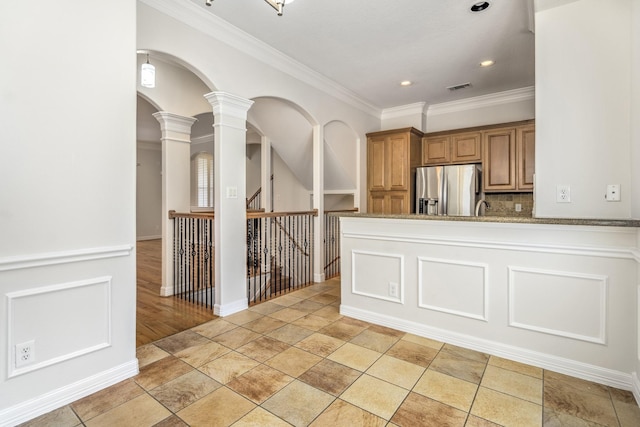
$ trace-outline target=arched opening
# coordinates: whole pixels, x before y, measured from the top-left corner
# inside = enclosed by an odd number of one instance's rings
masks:
[[[163,221],[166,221],[167,213],[163,211],[166,183],[162,178],[168,160],[163,150],[161,124],[152,114],[163,111],[186,117],[198,118],[191,130],[192,143],[189,149],[193,155],[198,153],[213,154],[212,118],[211,107],[203,95],[211,91],[212,85],[202,78],[200,74],[178,58],[158,52],[149,52],[150,61],[156,68],[156,88],[138,86],[137,107],[137,165],[136,218],[137,292],[136,341],[139,346],[182,331],[214,318],[212,309],[194,306],[190,302],[174,298],[161,297],[163,264],[162,260]],[[192,207],[202,204],[210,205],[210,198],[205,197],[204,203],[198,203],[198,182],[192,182],[188,191]],[[188,175],[192,166],[188,156],[182,166]],[[142,62],[146,60],[146,51],[138,56],[138,72]],[[210,197],[209,188],[204,188],[206,195]]]
[[[254,104],[249,111],[248,120],[256,131],[265,136],[269,140],[271,148],[271,172],[273,176],[273,211],[294,211],[309,210],[311,206],[310,199],[313,189],[313,120],[305,111],[295,104],[284,99],[273,97],[259,97],[254,99]],[[250,133],[247,140],[251,142]]]

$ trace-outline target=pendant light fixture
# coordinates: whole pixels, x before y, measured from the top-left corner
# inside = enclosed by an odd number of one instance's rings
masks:
[[[155,88],[155,67],[149,63],[149,55],[147,52],[147,59],[146,63],[143,63],[141,67],[141,86],[149,88]]]
[[[288,4],[292,3],[295,0],[265,0],[269,5],[275,9],[278,15],[278,16],[282,16],[285,3]],[[214,0],[205,0],[206,7],[207,6],[211,6],[213,1]]]

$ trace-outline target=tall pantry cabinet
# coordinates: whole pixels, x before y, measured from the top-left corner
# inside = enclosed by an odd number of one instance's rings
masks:
[[[368,212],[386,214],[407,214],[414,211],[413,207],[415,196],[415,168],[421,165],[422,157],[422,132],[414,128],[406,128],[376,132],[367,134],[367,152]]]

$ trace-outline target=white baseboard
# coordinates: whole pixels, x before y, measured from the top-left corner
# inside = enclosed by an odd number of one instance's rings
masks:
[[[246,309],[248,308],[248,303],[246,299],[242,299],[228,304],[222,305],[218,304],[214,304],[214,314],[221,317],[228,316]]]
[[[0,427],[14,426],[59,408],[119,382],[139,374],[138,359],[134,360],[60,388],[5,409],[0,410]]]
[[[323,273],[314,273],[314,283],[319,283],[325,281],[325,274]]]
[[[171,286],[161,286],[160,292],[160,296],[165,297],[174,295],[173,287]]]
[[[637,372],[633,372],[632,375],[632,390],[637,404],[640,405],[640,380],[638,377]]]
[[[136,241],[155,240],[162,239],[162,235],[153,235],[149,236],[140,236],[136,237]]]
[[[352,307],[340,305],[340,313],[346,316],[388,327],[405,332],[466,348],[531,365],[621,389],[633,391],[637,401],[640,401],[640,384],[637,377],[632,377],[632,374],[613,370],[523,348],[445,330]]]

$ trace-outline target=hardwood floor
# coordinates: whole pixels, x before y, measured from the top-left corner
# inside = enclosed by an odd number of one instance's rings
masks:
[[[186,330],[216,318],[212,309],[204,308],[174,297],[163,297],[159,296],[161,285],[161,240],[137,241],[136,255],[137,259],[137,292],[136,345],[138,347]]]

